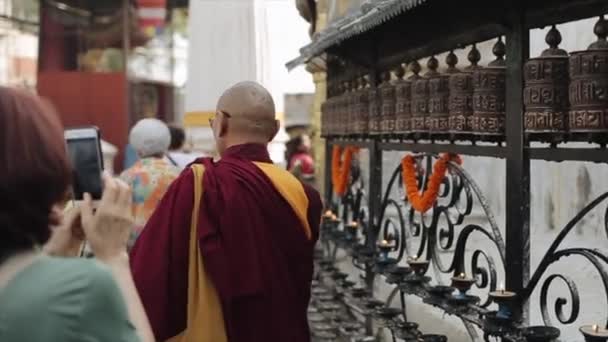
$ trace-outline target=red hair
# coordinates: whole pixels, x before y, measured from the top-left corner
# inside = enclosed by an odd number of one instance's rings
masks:
[[[58,223],[51,220],[51,208],[63,199],[71,181],[71,169],[64,142],[62,125],[52,106],[33,94],[20,90],[0,86],[0,250],[5,258],[7,253],[13,253],[46,242],[50,235],[50,225]]]

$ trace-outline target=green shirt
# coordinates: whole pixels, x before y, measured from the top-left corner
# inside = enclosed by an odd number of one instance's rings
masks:
[[[64,259],[44,256],[17,274],[0,293],[0,342],[44,342],[48,341],[75,342],[139,342],[134,326],[129,322],[124,301],[111,273],[102,265],[93,260],[81,259]]]

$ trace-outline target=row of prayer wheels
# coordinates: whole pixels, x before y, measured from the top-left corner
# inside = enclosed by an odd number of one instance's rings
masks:
[[[401,65],[395,71],[396,80],[391,81],[390,72],[381,73],[381,81],[377,87],[373,87],[365,76],[329,85],[328,99],[322,106],[322,136],[396,136],[412,134],[428,134],[432,136],[444,134],[470,134],[500,139],[504,137],[506,101],[506,74],[505,45],[500,37],[492,49],[496,59],[486,67],[477,66],[482,56],[474,45],[468,54],[470,65],[461,70],[456,67],[459,58],[451,51],[446,58],[447,70],[438,73],[439,62],[434,56],[427,61],[428,72],[420,76],[421,67],[417,60],[409,64],[412,76],[404,79],[405,71]],[[527,133],[540,133],[562,137],[564,133],[608,133],[608,29],[608,23],[602,16],[593,29],[599,40],[589,46],[588,50],[570,53],[558,48],[562,38],[554,25],[547,34],[546,41],[549,46],[540,57],[530,59],[524,66],[524,125]]]

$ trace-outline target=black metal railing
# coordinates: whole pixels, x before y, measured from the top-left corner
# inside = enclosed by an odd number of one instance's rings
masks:
[[[461,319],[472,340],[497,338],[506,341],[552,341],[561,334],[550,317],[555,317],[562,326],[584,325],[578,320],[581,309],[581,302],[576,283],[570,275],[558,273],[549,274],[550,266],[570,256],[579,256],[588,261],[600,276],[603,292],[595,298],[608,301],[608,256],[603,251],[587,248],[559,248],[576,225],[593,210],[608,201],[608,193],[598,197],[573,218],[560,232],[533,273],[526,287],[517,293],[504,289],[508,275],[505,266],[506,246],[497,222],[482,191],[465,169],[456,163],[450,162],[434,207],[423,215],[415,211],[408,201],[401,176],[401,165],[395,168],[384,191],[377,218],[373,219],[368,212],[365,185],[358,171],[353,172],[354,176],[345,197],[332,199],[328,208],[333,214],[327,213],[323,220],[321,239],[323,248],[317,254],[319,270],[315,287],[328,296],[314,298],[313,303],[334,308],[342,313],[333,312],[329,324],[326,320],[322,328],[333,326],[336,331],[325,336],[349,336],[354,340],[373,339],[374,327],[371,322],[390,331],[393,340],[418,341],[445,341],[445,336],[423,334],[416,323],[409,321],[406,312],[406,297],[418,296],[426,303]],[[348,279],[348,274],[336,267],[338,250],[344,250],[352,259],[353,265],[360,270],[365,284],[372,284],[374,279],[380,278],[392,289],[386,298],[379,298],[372,286],[354,287],[359,279]],[[439,156],[432,154],[416,154],[415,158],[419,166],[418,183],[423,190],[428,183],[434,161]],[[540,305],[529,310],[540,310],[545,326],[528,327],[525,316],[533,294],[538,293]],[[569,293],[557,296],[552,311],[548,305],[552,284],[562,281]],[[608,236],[608,207],[604,213],[605,230]],[[608,308],[604,309],[607,322],[598,323],[603,328],[608,328]],[[478,236],[487,242],[474,244],[472,236]],[[480,208],[484,218],[470,216]],[[377,180],[370,179],[370,186],[378,185]],[[355,329],[349,329],[353,322],[358,322]]]

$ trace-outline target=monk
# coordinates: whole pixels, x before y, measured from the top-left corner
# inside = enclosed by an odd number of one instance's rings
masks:
[[[173,183],[143,230],[131,253],[131,261],[135,281],[158,341],[221,342],[310,342],[307,314],[313,270],[313,249],[317,239],[322,207],[320,196],[315,190],[299,181],[287,171],[272,164],[267,149],[268,142],[273,139],[279,127],[271,94],[259,84],[252,82],[241,82],[226,90],[218,102],[215,116],[210,122],[221,159],[216,162],[209,158],[198,159]]]

